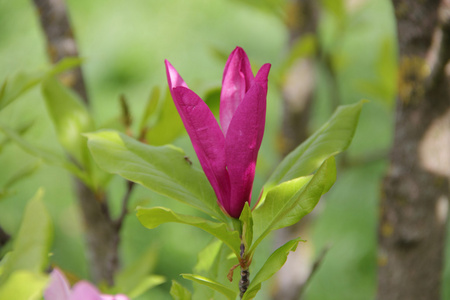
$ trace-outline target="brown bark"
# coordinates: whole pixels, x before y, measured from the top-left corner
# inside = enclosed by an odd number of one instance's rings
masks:
[[[399,93],[396,106],[395,132],[389,171],[384,181],[379,229],[378,299],[405,299],[412,300],[440,299],[441,279],[444,263],[444,251],[449,193],[449,178],[450,152],[448,141],[450,130],[450,78],[444,71],[449,59],[450,36],[449,5],[447,0],[447,15],[439,22],[438,13],[444,11],[438,0],[394,0],[398,29],[400,56],[399,83]]]
[[[92,277],[95,282],[105,282],[110,285],[113,285],[113,276],[118,267],[118,247],[120,238],[119,233],[124,216],[123,212],[116,222],[110,217],[106,196],[90,189],[82,182],[78,179],[74,178],[75,187],[79,203],[85,224],[86,234],[87,253]],[[70,24],[65,4],[63,0],[34,0],[34,3],[38,10],[41,23],[47,42],[47,48],[50,59],[54,63],[67,56],[78,56],[77,47]],[[72,89],[81,96],[87,105],[89,104],[88,97],[81,70],[81,68],[75,68],[64,75],[66,80],[63,81],[70,84]],[[130,189],[127,193],[124,203],[126,204],[129,196]]]

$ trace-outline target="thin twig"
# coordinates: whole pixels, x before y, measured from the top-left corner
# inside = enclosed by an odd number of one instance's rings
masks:
[[[312,279],[313,277],[320,267],[326,255],[330,249],[332,245],[326,245],[319,255],[316,260],[315,260],[309,275],[305,282],[298,288],[297,299],[302,299],[303,294],[306,288]]]
[[[9,234],[4,231],[2,227],[0,227],[0,247],[4,246],[10,239],[11,237]]]
[[[122,204],[121,213],[115,222],[116,228],[119,232],[121,228],[123,224],[123,222],[125,217],[128,212],[128,205],[129,201],[133,188],[135,185],[135,183],[131,181],[127,181],[127,189],[124,196],[122,200]]]

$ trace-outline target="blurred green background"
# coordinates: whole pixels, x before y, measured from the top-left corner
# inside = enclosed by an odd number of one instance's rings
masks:
[[[226,56],[238,45],[245,49],[255,69],[267,62],[272,64],[269,89],[266,133],[260,153],[254,190],[258,191],[280,158],[278,143],[282,118],[282,99],[280,87],[283,79],[283,65],[290,52],[288,28],[286,24],[286,0],[247,1],[215,0],[96,0],[67,0],[80,54],[84,58],[83,69],[94,114],[99,124],[111,125],[120,114],[119,96],[124,93],[129,100],[132,115],[139,115],[153,86],[166,87],[164,59],[170,60],[193,90],[201,96],[220,85]],[[321,266],[305,292],[305,299],[374,299],[376,284],[376,230],[380,181],[386,170],[393,125],[393,106],[396,82],[396,50],[395,21],[390,2],[386,0],[351,1],[323,0],[320,4],[320,16],[317,39],[332,60],[337,86],[335,91],[328,74],[318,67],[314,76],[317,82],[310,126],[311,133],[325,122],[334,109],[331,99],[337,91],[340,104],[353,103],[361,99],[369,99],[363,110],[355,139],[347,152],[345,162],[338,169],[337,183],[321,201],[309,226],[308,245],[316,255],[327,245],[332,245]],[[67,172],[52,166],[41,165],[38,171],[15,186],[14,193],[0,200],[0,226],[13,235],[18,229],[25,204],[41,186],[45,189],[44,201],[53,218],[55,230],[51,261],[80,278],[89,278],[82,236],[83,226]],[[168,283],[151,290],[146,296],[155,299],[170,299],[168,293],[171,278],[190,286],[178,274],[191,272],[199,251],[210,242],[209,236],[199,230],[176,224],[169,224],[150,231],[143,228],[132,213],[126,219],[120,248],[122,265],[129,265],[151,246],[158,255],[153,273],[166,276]],[[35,70],[48,65],[45,42],[32,1],[20,0],[0,0],[0,81],[20,70]],[[14,126],[33,121],[33,126],[25,135],[26,139],[51,151],[61,152],[38,87],[34,89],[0,112],[0,122]],[[0,187],[15,170],[36,160],[14,145],[0,148]],[[195,213],[192,209],[139,187],[133,191],[131,205],[166,206],[183,213]],[[118,214],[125,187],[117,177],[110,182],[113,213]],[[175,140],[191,157],[195,156],[187,136]],[[258,299],[269,299],[270,283],[267,283]],[[274,246],[267,242],[266,251],[258,254],[265,257]]]

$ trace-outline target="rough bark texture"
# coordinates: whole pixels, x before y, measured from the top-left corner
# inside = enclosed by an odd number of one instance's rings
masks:
[[[106,196],[97,194],[78,179],[74,178],[75,186],[78,200],[85,224],[86,234],[87,254],[92,275],[94,281],[99,282],[103,281],[110,285],[113,285],[113,276],[118,267],[118,249],[120,224],[111,219],[109,214]],[[54,63],[67,56],[78,56],[76,44],[70,24],[65,4],[63,0],[34,0],[34,3],[38,10],[41,24],[47,40],[47,48],[50,59]],[[62,76],[66,76],[64,82],[69,83],[72,89],[79,94],[86,104],[89,104],[87,93],[83,78],[82,73],[80,68],[75,68]]]
[[[441,279],[444,263],[444,251],[449,194],[450,160],[449,138],[450,132],[450,78],[445,72],[445,66],[449,60],[450,35],[448,14],[449,4],[446,0],[447,12],[440,21],[438,12],[445,12],[444,6],[439,7],[439,0],[394,0],[398,29],[400,56],[399,83],[399,93],[396,106],[395,132],[389,172],[384,179],[379,230],[379,238],[378,299],[383,300],[387,299],[392,300],[401,299],[416,300],[440,299]]]

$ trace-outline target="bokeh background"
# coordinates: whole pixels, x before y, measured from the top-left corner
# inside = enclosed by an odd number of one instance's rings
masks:
[[[265,63],[271,63],[266,132],[259,156],[254,190],[258,191],[281,157],[282,105],[282,89],[293,61],[293,48],[289,33],[290,1],[276,0],[128,0],[68,0],[67,4],[80,54],[84,58],[83,69],[94,114],[98,123],[110,128],[120,114],[119,98],[122,93],[128,98],[132,115],[139,115],[153,86],[166,87],[164,59],[170,60],[193,90],[203,97],[220,86],[226,56],[238,45],[245,49],[255,70]],[[396,93],[396,47],[395,21],[390,1],[384,0],[318,0],[319,14],[317,30],[312,36],[323,52],[333,67],[333,75],[318,63],[309,76],[316,82],[308,127],[310,134],[326,121],[337,104],[347,104],[367,99],[354,140],[339,164],[337,183],[322,200],[302,229],[307,235],[307,242],[298,246],[308,248],[308,258],[313,261],[325,247],[330,247],[320,267],[305,291],[305,299],[373,299],[376,291],[376,231],[381,181],[385,173],[393,129],[393,105]],[[13,235],[18,229],[25,205],[41,186],[45,191],[44,201],[53,218],[55,229],[51,261],[78,278],[90,278],[83,240],[83,226],[69,174],[61,169],[43,164],[35,172],[15,186],[12,193],[0,199],[0,226]],[[126,267],[151,248],[155,255],[153,273],[165,276],[169,282],[151,290],[139,299],[169,299],[170,279],[176,279],[189,286],[178,274],[191,272],[199,253],[210,241],[210,236],[196,229],[176,224],[167,224],[150,231],[142,227],[131,212],[125,220],[120,249],[122,264]],[[45,41],[32,0],[0,0],[0,81],[19,71],[43,68],[48,65]],[[46,110],[39,88],[34,88],[0,113],[0,121],[15,127],[33,120],[33,126],[25,135],[27,140],[55,152],[62,152]],[[13,144],[0,148],[0,187],[13,171],[27,164],[34,164],[36,160]],[[162,205],[183,213],[195,213],[192,209],[139,187],[133,191],[130,207]],[[114,179],[109,183],[113,214],[119,214],[120,200],[125,190],[122,180]],[[196,157],[187,137],[183,135],[174,142],[185,149],[190,157]],[[277,284],[275,280],[265,284],[259,299],[267,299]],[[306,41],[294,57],[299,60],[312,54]],[[275,246],[268,241],[258,255],[266,257]]]

